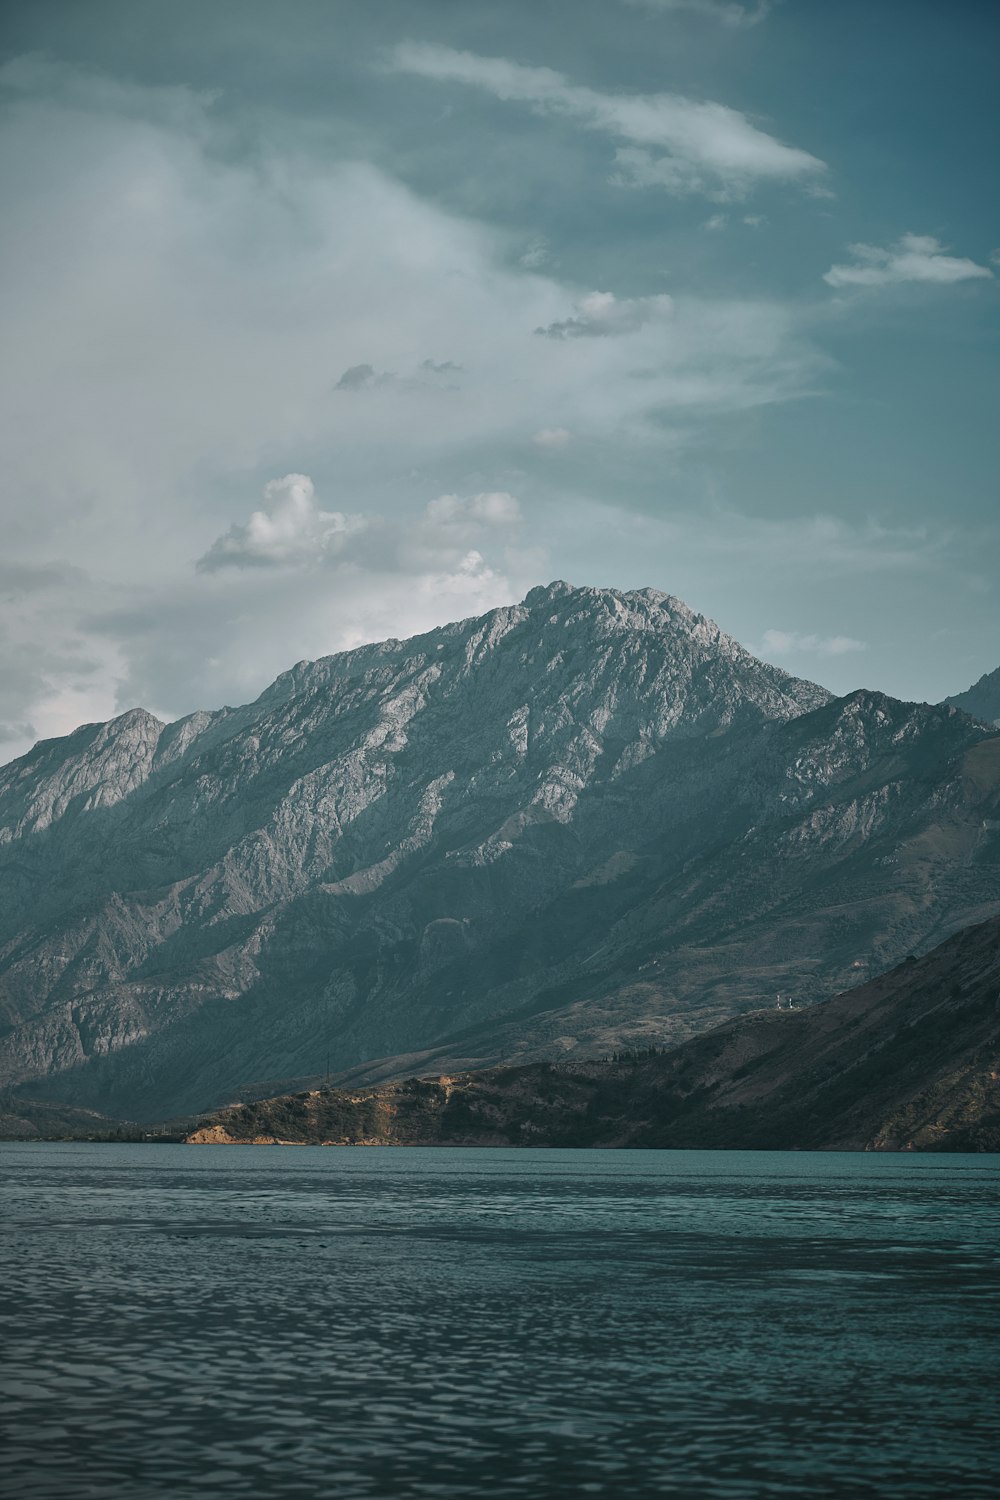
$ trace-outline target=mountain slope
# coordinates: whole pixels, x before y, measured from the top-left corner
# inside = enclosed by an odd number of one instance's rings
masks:
[[[807,1001],[829,995],[872,966],[879,969],[993,909],[1000,900],[1000,843],[996,830],[1000,741],[953,708],[904,705],[868,692],[840,700],[761,662],[677,600],[650,590],[627,594],[553,584],[514,606],[404,642],[385,642],[293,668],[251,705],[163,725],[140,710],[40,746],[0,773],[0,1083],[43,1088],[45,1097],[143,1120],[203,1108],[252,1080],[340,1071],[389,1056],[383,1074],[428,1051],[473,1062],[682,1038],[785,988]]]
[[[983,722],[996,726],[1000,725],[1000,667],[990,673],[983,675],[975,684],[965,691],[946,699],[945,702],[958,708]]]
[[[341,1143],[703,1147],[762,1149],[1000,1150],[1000,917],[951,937],[920,961],[910,959],[888,974],[824,1003],[797,1011],[771,1010],[731,1021],[663,1055],[637,1055],[603,1063],[537,1064],[482,1073],[400,1082],[360,1091],[316,1090],[231,1108],[206,1121],[189,1137],[194,1143],[274,1140]]]

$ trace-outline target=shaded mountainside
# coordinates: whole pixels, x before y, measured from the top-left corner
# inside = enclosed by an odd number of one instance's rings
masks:
[[[944,701],[948,704],[954,706],[987,724],[1000,727],[1000,667],[990,673],[983,675],[974,685],[964,692],[952,696]]]
[[[131,1137],[139,1133],[132,1123],[107,1117],[96,1111],[49,1103],[39,1100],[27,1100],[16,1095],[0,1095],[0,1139],[94,1139]]]
[[[437,1079],[416,1079],[360,1090],[313,1090],[230,1108],[205,1121],[189,1139],[194,1143],[261,1142],[371,1144],[675,1147],[1000,1151],[1000,917],[957,934],[925,956],[831,1000],[798,1011],[776,1010],[741,1017],[665,1053],[559,1066],[546,1062]]]
[[[296,666],[252,704],[163,725],[140,710],[41,745],[0,773],[0,1086],[143,1121],[188,1113],[233,1096],[247,1080],[347,1073],[359,1079],[676,1042],[785,991],[803,1002],[821,999],[992,912],[1000,902],[1000,738],[952,707],[903,704],[869,691],[839,699],[760,661],[677,600],[649,589],[628,594],[553,584],[482,618]]]

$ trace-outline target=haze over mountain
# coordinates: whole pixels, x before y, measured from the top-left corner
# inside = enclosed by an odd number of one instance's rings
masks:
[[[1000,738],[953,707],[903,704],[871,691],[840,698],[762,662],[678,600],[649,589],[626,594],[555,583],[478,619],[295,666],[252,704],[164,724],[140,709],[39,746],[0,772],[0,1083],[142,1120],[212,1106],[250,1082],[353,1069],[370,1077],[531,1056],[583,1055],[681,1039],[785,990],[804,1003],[839,991],[1000,906]]]

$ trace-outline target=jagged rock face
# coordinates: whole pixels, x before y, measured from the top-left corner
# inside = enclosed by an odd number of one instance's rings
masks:
[[[1000,726],[1000,667],[992,672],[983,675],[974,685],[964,692],[948,698],[945,702],[956,707],[989,725]]]
[[[482,619],[296,666],[251,705],[163,725],[141,710],[42,745],[0,773],[0,1083],[30,1083],[50,1096],[142,1119],[209,1106],[249,1081],[315,1074],[443,1047],[465,1061],[681,1037],[788,987],[810,1000],[860,977],[853,964],[885,965],[1000,904],[1000,841],[988,825],[996,810],[1000,742],[955,709],[902,705],[872,693],[841,700],[759,661],[680,601],[650,590],[627,594],[554,584]]]

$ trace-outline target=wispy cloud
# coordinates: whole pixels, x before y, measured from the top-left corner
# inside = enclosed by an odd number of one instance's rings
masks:
[[[407,42],[395,47],[389,63],[394,70],[438,81],[477,87],[504,101],[524,103],[537,112],[576,119],[587,128],[629,143],[617,152],[613,182],[628,187],[656,186],[675,193],[703,192],[715,197],[739,197],[760,181],[810,181],[826,170],[823,162],[806,151],[785,144],[752,124],[745,114],[721,104],[665,92],[651,95],[610,93],[575,84],[554,69],[523,65],[505,58],[487,57],[434,44]]]
[[[835,657],[868,650],[867,642],[842,634],[824,637],[814,634],[768,628],[764,633],[761,645],[756,653],[765,656],[779,656],[804,653],[828,657]]]
[[[833,265],[823,278],[832,287],[861,286],[878,286],[909,282],[948,284],[979,278],[991,278],[993,274],[988,267],[980,265],[970,259],[947,255],[946,248],[934,237],[907,233],[894,245],[886,248],[860,243],[848,246],[853,263]]]
[[[406,389],[436,385],[440,387],[454,388],[454,378],[463,373],[463,366],[451,360],[437,361],[428,358],[421,361],[414,374],[407,376],[398,375],[391,371],[378,371],[370,363],[361,363],[351,366],[345,370],[334,385],[335,391],[368,391],[390,386]]]
[[[544,449],[557,449],[566,447],[571,442],[572,434],[568,429],[560,427],[541,429],[534,434],[532,440],[535,446]]]
[[[650,323],[669,319],[673,312],[673,299],[666,294],[632,299],[619,299],[611,292],[594,291],[580,300],[576,314],[569,318],[556,321],[546,326],[536,328],[535,332],[549,338],[609,337],[633,333]]]
[[[490,526],[504,526],[514,524],[521,520],[521,512],[518,500],[508,492],[484,492],[465,498],[452,494],[445,494],[429,502],[426,508],[427,519],[435,523],[445,525],[474,521]]]
[[[784,566],[812,563],[818,576],[848,573],[931,571],[939,568],[951,539],[945,528],[931,530],[927,526],[889,527],[873,519],[856,522],[820,513],[781,520],[768,517],[748,517],[735,512],[720,512],[716,522],[718,550],[737,550],[741,555],[765,558]]]
[[[759,0],[756,5],[733,3],[728,0],[624,0],[625,5],[657,12],[687,12],[720,22],[725,25],[737,28],[754,26],[764,20],[773,8],[773,0]]]
[[[713,504],[704,510],[674,513],[637,522],[644,551],[653,556],[663,546],[717,569],[738,558],[769,590],[776,582],[783,590],[788,577],[808,575],[817,581],[852,579],[871,574],[940,574],[955,551],[956,537],[947,525],[888,526],[873,518],[854,521],[825,514],[803,514],[781,517],[747,513],[731,507]],[[614,509],[608,506],[601,514],[612,516]]]
[[[549,262],[552,258],[550,248],[546,240],[541,237],[536,237],[527,246],[518,259],[520,265],[529,270],[535,270]]]

